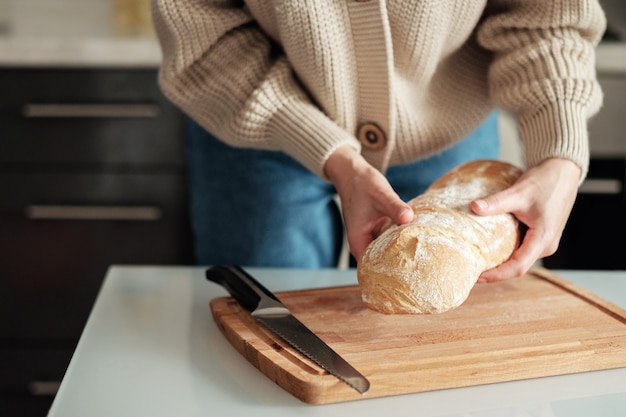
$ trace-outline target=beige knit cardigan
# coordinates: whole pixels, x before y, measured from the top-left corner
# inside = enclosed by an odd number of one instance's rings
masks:
[[[410,162],[442,150],[469,134],[496,107],[513,114],[525,151],[525,164],[532,167],[548,157],[567,157],[580,165],[585,176],[589,158],[587,121],[601,106],[602,94],[596,78],[594,50],[606,26],[605,15],[596,0],[315,0],[153,0],[153,19],[164,58],[159,73],[160,88],[171,101],[220,139],[234,146],[282,150],[324,179],[323,164],[336,148],[347,143],[360,151],[371,164],[383,172],[390,166]],[[376,124],[386,137],[385,146],[375,149],[364,147],[355,134],[363,123]]]

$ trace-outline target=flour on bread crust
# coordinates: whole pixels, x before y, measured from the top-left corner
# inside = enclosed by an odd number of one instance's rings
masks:
[[[357,267],[357,275],[363,299],[370,309],[389,314],[418,314],[443,312],[457,307],[465,301],[481,273],[506,261],[520,242],[520,223],[511,215],[479,216],[472,213],[469,204],[474,200],[502,190],[513,184],[522,172],[519,168],[505,162],[492,160],[479,160],[464,164],[450,171],[432,184],[425,193],[408,202],[415,212],[414,220],[411,224],[390,226],[368,246]]]

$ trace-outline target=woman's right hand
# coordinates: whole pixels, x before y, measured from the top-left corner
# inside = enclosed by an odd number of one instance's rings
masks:
[[[390,221],[395,224],[406,224],[413,220],[414,212],[408,204],[401,200],[384,175],[373,167],[353,148],[349,146],[342,146],[335,151],[326,162],[325,173],[335,186],[339,195],[350,251],[358,262],[366,248],[380,233],[384,223]]]

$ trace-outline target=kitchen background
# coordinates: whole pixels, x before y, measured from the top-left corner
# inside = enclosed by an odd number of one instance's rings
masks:
[[[145,264],[178,265],[192,264],[187,206],[183,116],[159,93],[155,77],[161,54],[152,31],[147,0],[0,0],[0,193],[0,339],[0,416],[45,416],[70,359],[109,264]],[[626,0],[601,0],[609,20],[609,29],[598,51],[598,73],[605,92],[605,107],[590,123],[592,162],[588,181],[584,183],[558,253],[543,261],[546,267],[581,269],[626,269],[626,207],[624,186],[626,169]],[[509,115],[502,115],[503,159],[523,165],[514,125]]]

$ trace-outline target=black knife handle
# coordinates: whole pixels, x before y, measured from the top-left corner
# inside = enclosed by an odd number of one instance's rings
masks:
[[[240,267],[235,265],[218,265],[210,267],[206,271],[206,279],[222,286],[246,309],[252,312],[257,308],[263,298],[267,297],[279,303],[280,303],[276,296]]]

